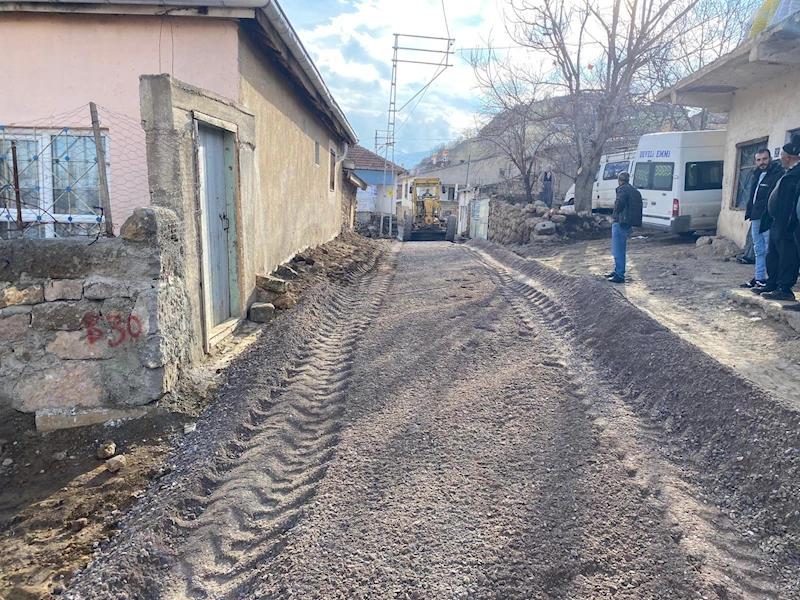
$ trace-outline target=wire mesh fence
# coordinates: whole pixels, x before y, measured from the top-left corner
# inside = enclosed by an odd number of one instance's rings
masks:
[[[30,121],[0,124],[0,239],[113,235],[136,207],[150,204],[145,136],[140,119],[98,106],[95,120],[88,104],[70,111]]]

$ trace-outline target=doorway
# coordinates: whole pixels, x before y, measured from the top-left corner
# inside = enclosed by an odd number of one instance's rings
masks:
[[[236,325],[239,316],[238,259],[236,225],[236,198],[235,139],[232,132],[200,122],[197,126],[198,151],[197,155],[202,244],[202,288],[203,292],[204,344],[206,352],[218,341],[226,336]]]

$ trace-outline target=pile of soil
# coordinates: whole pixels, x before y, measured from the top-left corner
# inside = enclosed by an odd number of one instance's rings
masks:
[[[290,314],[266,327],[244,321],[232,336],[215,347],[205,364],[199,365],[177,390],[153,405],[147,415],[140,419],[45,433],[36,432],[33,415],[19,413],[9,409],[0,415],[0,548],[0,600],[49,598],[61,594],[75,573],[80,571],[117,531],[118,522],[151,485],[178,466],[168,459],[171,449],[193,443],[196,433],[184,433],[184,425],[191,424],[219,397],[219,390],[234,388],[237,374],[257,341],[277,357],[285,340],[275,333],[292,320],[294,311],[282,311]],[[329,282],[346,280],[348,274],[377,259],[384,246],[347,231],[327,244],[305,250],[290,263],[299,273],[291,285],[291,293],[297,298],[320,295]],[[116,473],[107,472],[96,451],[105,440],[113,440],[128,465]]]

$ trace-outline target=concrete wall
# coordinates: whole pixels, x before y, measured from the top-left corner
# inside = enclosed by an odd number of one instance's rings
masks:
[[[340,163],[336,168],[334,192],[329,191],[329,171],[330,149],[340,155],[341,143],[299,95],[298,91],[275,66],[265,60],[246,34],[241,33],[239,49],[240,62],[239,103],[255,116],[256,164],[255,192],[257,201],[243,223],[247,240],[248,263],[242,273],[252,278],[256,272],[268,272],[303,249],[329,241],[341,232],[342,172]],[[320,141],[320,165],[315,164],[315,140]]]
[[[187,307],[177,217],[169,211],[151,207],[138,210],[123,227],[123,236],[115,239],[100,239],[93,243],[85,238],[0,241],[0,325],[0,402],[23,412],[36,412],[37,427],[45,429],[95,422],[139,413],[130,407],[147,404],[173,389],[186,362]]]
[[[800,95],[800,68],[782,78],[770,80],[750,89],[736,93],[728,119],[722,208],[718,223],[718,233],[733,240],[741,247],[746,243],[748,223],[744,221],[744,211],[732,208],[735,201],[738,165],[737,145],[751,143],[764,138],[769,138],[765,145],[773,152],[786,142],[787,131],[800,128],[800,111],[792,109]]]
[[[216,119],[218,125],[235,130],[237,180],[235,229],[238,248],[238,291],[239,305],[231,310],[235,314],[244,314],[254,294],[256,270],[260,268],[262,250],[259,246],[263,232],[259,231],[264,202],[257,199],[255,148],[255,118],[231,100],[177,81],[166,75],[142,76],[140,89],[142,120],[147,142],[150,184],[154,204],[174,210],[180,222],[179,232],[185,265],[184,280],[188,295],[190,329],[187,341],[188,360],[196,361],[202,358],[204,350],[202,267],[203,252],[200,222],[198,176],[195,154],[194,119]]]
[[[22,123],[36,120],[38,127],[73,125],[79,123],[91,127],[87,104],[92,101],[100,105],[102,126],[110,128],[111,198],[114,220],[118,228],[137,206],[149,204],[143,136],[136,128],[139,121],[139,75],[146,73],[169,73],[181,80],[233,99],[238,95],[238,38],[236,22],[218,19],[142,16],[0,13],[0,38],[14,55],[3,67],[3,93],[0,99],[0,124]],[[48,117],[76,111],[70,123],[46,121]],[[105,109],[124,115],[124,119],[110,115]]]

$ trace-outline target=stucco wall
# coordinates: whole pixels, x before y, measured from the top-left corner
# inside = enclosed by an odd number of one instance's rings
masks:
[[[337,165],[335,192],[329,192],[329,165],[331,149],[338,153],[335,137],[300,99],[299,93],[274,66],[262,58],[246,34],[242,33],[240,40],[240,104],[255,115],[256,133],[256,168],[255,187],[257,201],[249,214],[243,214],[242,226],[246,237],[252,241],[243,272],[244,277],[253,278],[256,272],[268,272],[304,248],[329,241],[341,231],[342,169]],[[320,165],[315,165],[315,142],[320,141]],[[254,284],[254,279],[249,279],[247,284]]]
[[[800,94],[800,68],[786,76],[768,81],[757,86],[737,93],[734,97],[728,120],[722,207],[718,223],[718,234],[723,235],[733,240],[741,247],[746,243],[748,222],[744,222],[744,211],[731,208],[735,200],[737,164],[737,145],[752,142],[768,137],[767,147],[773,152],[786,142],[787,131],[800,128],[800,111],[793,109]]]
[[[110,128],[111,198],[114,221],[118,228],[137,206],[149,204],[143,134],[134,130],[139,121],[139,76],[146,73],[170,73],[178,79],[236,100],[238,92],[238,39],[236,22],[219,19],[56,14],[0,13],[0,36],[6,48],[12,50],[4,63],[2,76],[4,93],[0,94],[0,124],[23,123],[37,120],[39,126],[49,125],[59,127],[76,123],[46,123],[47,116],[67,113],[86,106],[83,125],[91,126],[87,104],[92,102],[126,117],[127,122],[111,117],[101,109],[101,123]],[[125,176],[115,171],[115,164],[126,170]],[[127,182],[138,182],[134,190]]]

